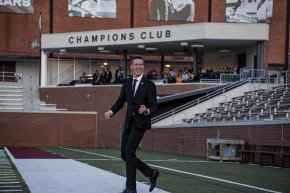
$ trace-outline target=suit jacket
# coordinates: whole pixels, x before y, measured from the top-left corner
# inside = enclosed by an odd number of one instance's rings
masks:
[[[127,102],[127,109],[125,121],[124,125],[124,129],[128,128],[130,120],[134,118],[137,129],[145,130],[147,129],[151,129],[151,115],[157,112],[157,102],[156,87],[154,83],[145,77],[143,76],[137,89],[134,98],[132,90],[133,78],[131,77],[125,80],[123,84],[119,98],[117,100],[110,110],[112,111],[114,116]],[[150,111],[149,115],[142,114],[140,115],[138,111],[141,105],[145,105]]]

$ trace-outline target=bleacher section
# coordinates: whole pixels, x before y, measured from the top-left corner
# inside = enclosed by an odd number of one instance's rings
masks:
[[[289,118],[290,108],[290,85],[280,85],[282,86],[272,87],[272,89],[261,89],[245,92],[244,95],[232,98],[230,101],[220,103],[218,107],[208,108],[206,112],[194,114],[192,118],[183,119],[183,124],[188,124],[210,122],[216,122],[239,121],[267,120],[285,119]]]

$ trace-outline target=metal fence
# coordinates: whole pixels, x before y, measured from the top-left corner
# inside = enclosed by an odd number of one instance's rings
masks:
[[[21,75],[20,73],[12,72],[6,72],[2,71],[4,72],[0,72],[0,81],[4,82],[8,81],[6,82],[17,82],[21,79]]]

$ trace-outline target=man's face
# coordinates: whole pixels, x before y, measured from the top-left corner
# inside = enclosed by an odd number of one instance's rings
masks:
[[[133,74],[133,77],[136,77],[134,78],[138,77],[143,73],[144,69],[144,64],[142,59],[134,59],[133,62],[133,64],[131,64],[131,70]]]

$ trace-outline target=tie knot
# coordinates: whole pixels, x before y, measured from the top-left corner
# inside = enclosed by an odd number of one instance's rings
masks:
[[[135,84],[138,80],[139,79],[133,79],[133,80]]]

